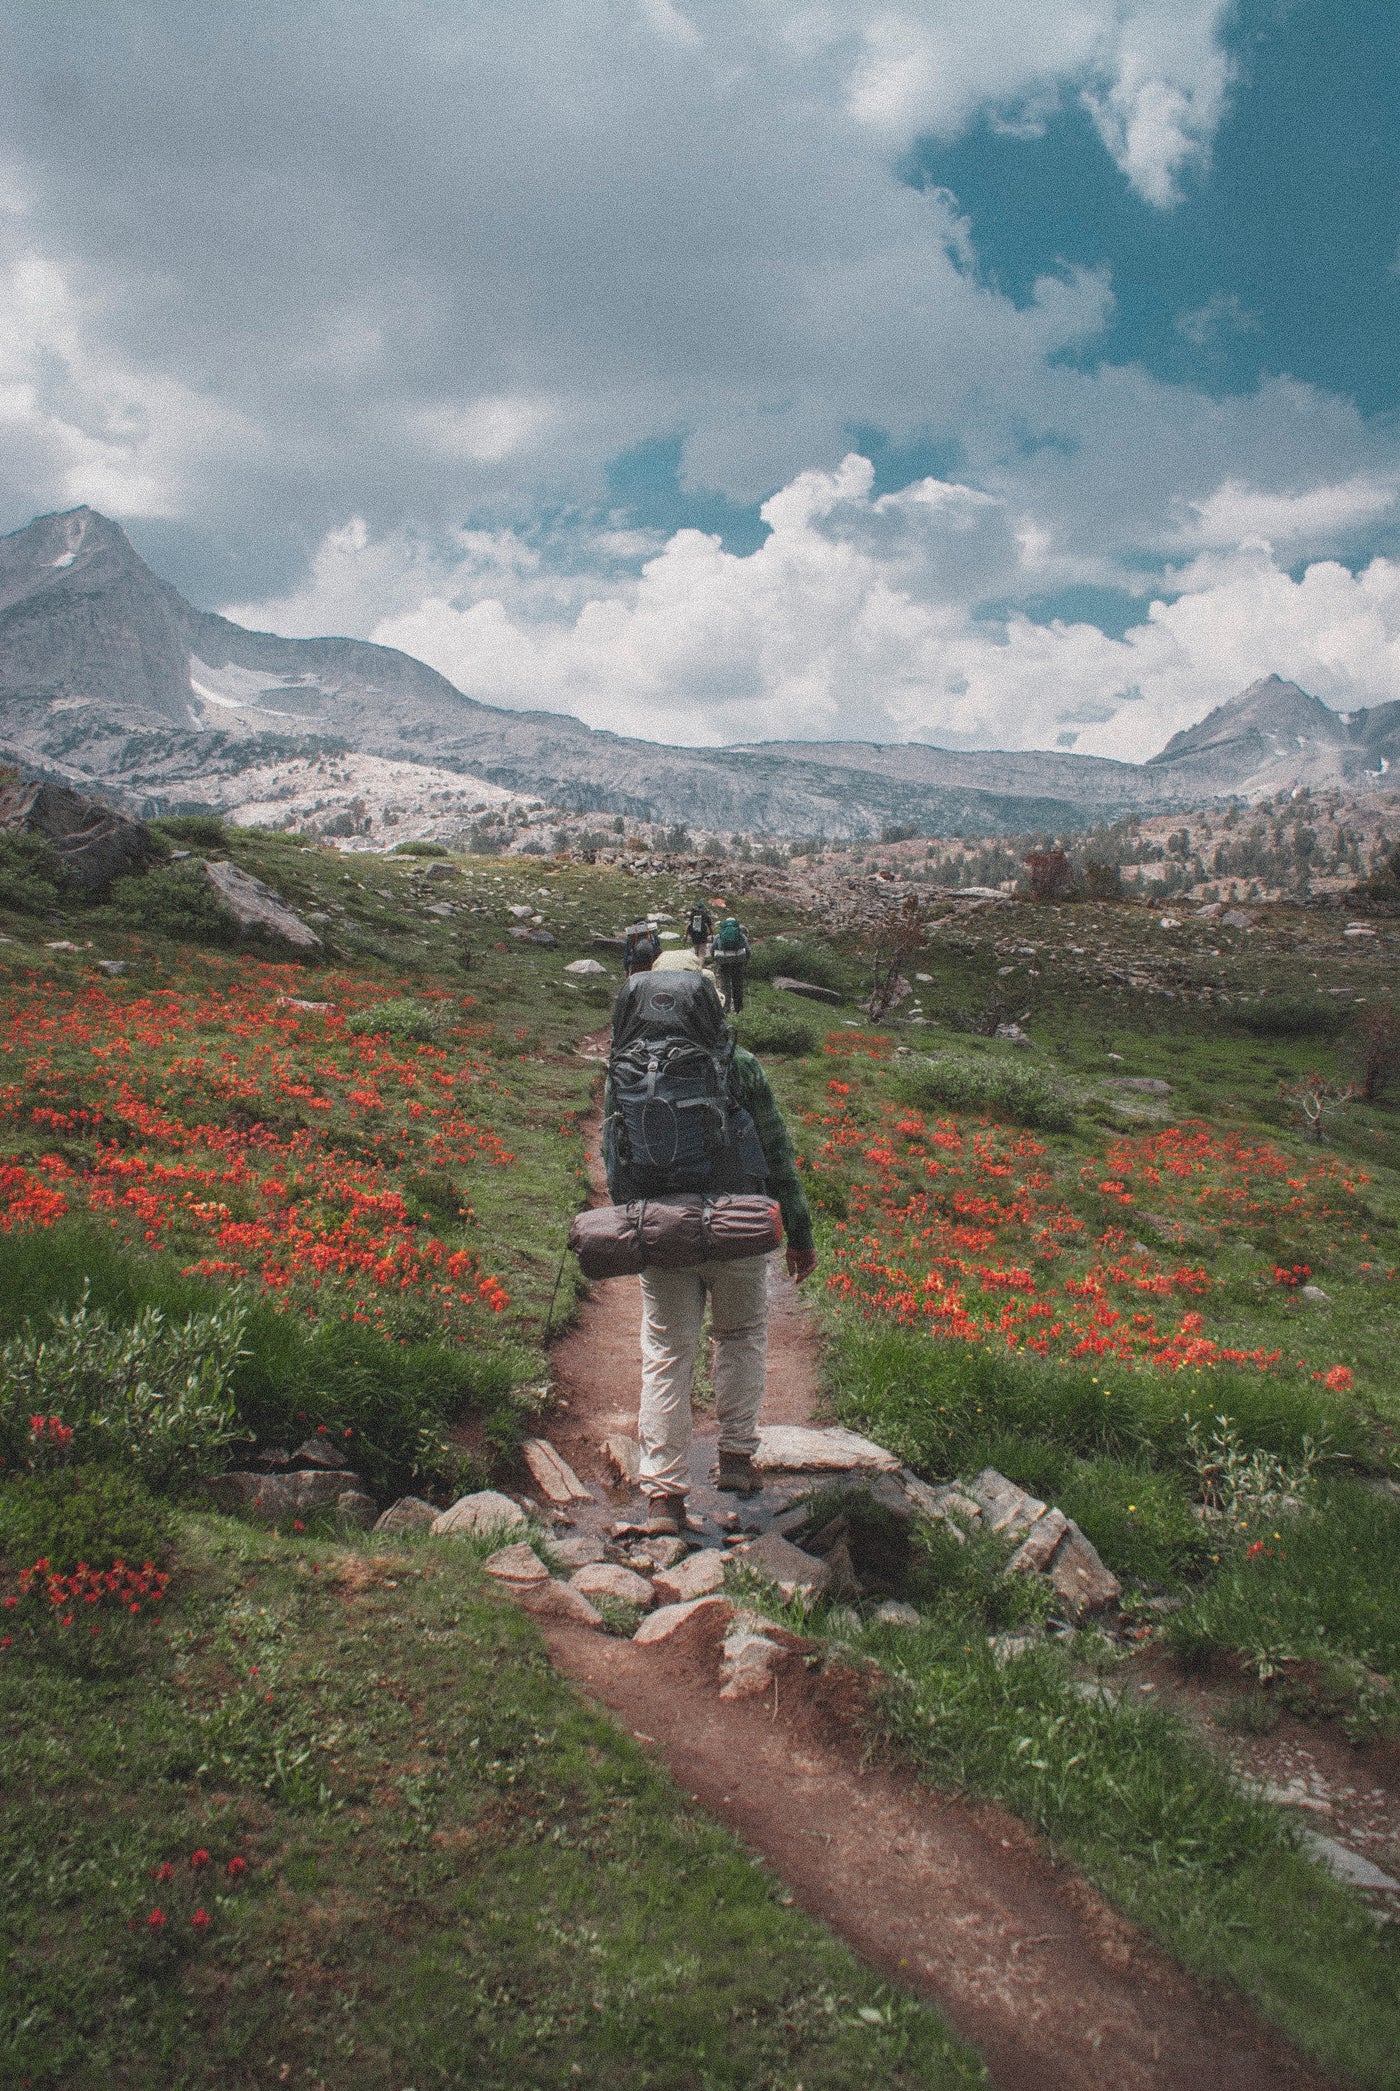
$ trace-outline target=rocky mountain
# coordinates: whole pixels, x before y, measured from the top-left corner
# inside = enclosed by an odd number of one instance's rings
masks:
[[[396,779],[460,778],[459,816],[480,783],[482,804],[522,795],[577,813],[618,813],[705,830],[780,835],[862,835],[901,823],[925,832],[985,833],[1074,828],[1128,811],[1157,811],[1222,795],[1258,796],[1294,783],[1347,782],[1371,788],[1400,760],[1400,703],[1345,717],[1272,676],[1176,739],[1144,766],[1053,752],[952,752],[925,746],[787,742],[688,750],[597,731],[564,714],[497,709],[470,699],[425,664],[393,649],[348,639],[292,639],[251,631],[194,607],[147,568],[117,524],[86,507],[43,517],[0,541],[0,751],[30,770],[101,790],[139,812],[262,801],[279,765],[304,775],[330,761],[353,789],[355,762],[371,762]]]

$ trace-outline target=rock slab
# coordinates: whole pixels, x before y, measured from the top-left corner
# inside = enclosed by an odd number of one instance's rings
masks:
[[[373,1527],[374,1532],[388,1535],[429,1531],[435,1526],[439,1514],[436,1507],[422,1499],[411,1497],[400,1498],[379,1516]]]
[[[811,983],[803,982],[788,976],[775,976],[771,983],[773,989],[832,1006],[840,1006],[845,998],[837,991]]]
[[[623,1484],[635,1485],[639,1479],[641,1454],[638,1441],[626,1435],[616,1434],[605,1438],[601,1448],[602,1454],[610,1469]]]
[[[775,1583],[786,1599],[798,1594],[809,1599],[821,1594],[831,1579],[830,1565],[771,1531],[737,1550],[735,1557]]]
[[[653,1580],[655,1595],[665,1605],[682,1604],[722,1589],[727,1556],[719,1549],[708,1548],[697,1552],[658,1573]]]
[[[565,1506],[575,1502],[592,1500],[590,1494],[567,1463],[546,1439],[526,1440],[522,1447],[524,1461],[542,1496],[550,1503]]]
[[[897,1456],[857,1433],[838,1427],[772,1426],[760,1430],[755,1465],[767,1472],[839,1471],[896,1472],[901,1464]]]
[[[97,891],[118,877],[144,872],[163,855],[160,844],[145,825],[55,782],[14,782],[0,789],[0,828],[37,835],[47,843],[71,880],[86,891]]]
[[[569,1580],[570,1587],[592,1601],[601,1597],[649,1611],[656,1602],[656,1594],[651,1583],[642,1575],[619,1564],[600,1562],[581,1567]]]
[[[655,1611],[641,1623],[633,1637],[634,1643],[645,1645],[659,1644],[673,1641],[696,1623],[722,1625],[732,1617],[734,1608],[728,1599],[717,1595],[711,1595],[685,1603],[665,1605]]]
[[[465,1534],[474,1536],[523,1529],[527,1520],[518,1505],[497,1491],[486,1490],[465,1495],[436,1517],[432,1530],[439,1535]]]
[[[243,936],[259,936],[304,952],[321,951],[322,939],[264,883],[229,862],[203,860],[202,868],[212,890]]]
[[[360,1477],[346,1472],[311,1471],[273,1474],[238,1471],[218,1477],[208,1485],[214,1501],[225,1510],[242,1510],[260,1521],[275,1523],[335,1505],[342,1494],[357,1488]]]
[[[513,1584],[539,1583],[549,1579],[549,1571],[528,1542],[520,1542],[505,1547],[489,1557],[484,1564],[485,1573],[504,1583]]]

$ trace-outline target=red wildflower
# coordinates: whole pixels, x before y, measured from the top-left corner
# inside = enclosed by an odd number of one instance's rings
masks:
[[[230,1877],[237,1878],[247,1870],[247,1861],[240,1856],[235,1856],[228,1862],[227,1871]]]
[[[211,1920],[209,1914],[205,1908],[201,1907],[194,1912],[191,1920],[194,1928],[201,1932],[207,1928]]]
[[[191,1869],[197,1871],[201,1870],[210,1863],[210,1855],[207,1849],[201,1847],[192,1852],[189,1862]]]
[[[165,1928],[167,1920],[164,1912],[158,1907],[151,1910],[146,1920],[147,1928],[155,1933]]]

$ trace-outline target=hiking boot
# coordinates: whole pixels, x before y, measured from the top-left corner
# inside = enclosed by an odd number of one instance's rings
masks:
[[[718,1476],[718,1487],[720,1491],[748,1495],[759,1492],[763,1486],[762,1476],[748,1453],[721,1451],[719,1455]]]
[[[653,1536],[680,1536],[686,1530],[687,1516],[686,1498],[681,1494],[650,1498],[645,1529],[647,1534]]]

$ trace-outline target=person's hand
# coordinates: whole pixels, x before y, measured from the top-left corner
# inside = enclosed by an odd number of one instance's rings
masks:
[[[786,1252],[786,1262],[789,1275],[800,1285],[816,1270],[818,1260],[815,1250],[799,1250],[789,1245]]]

